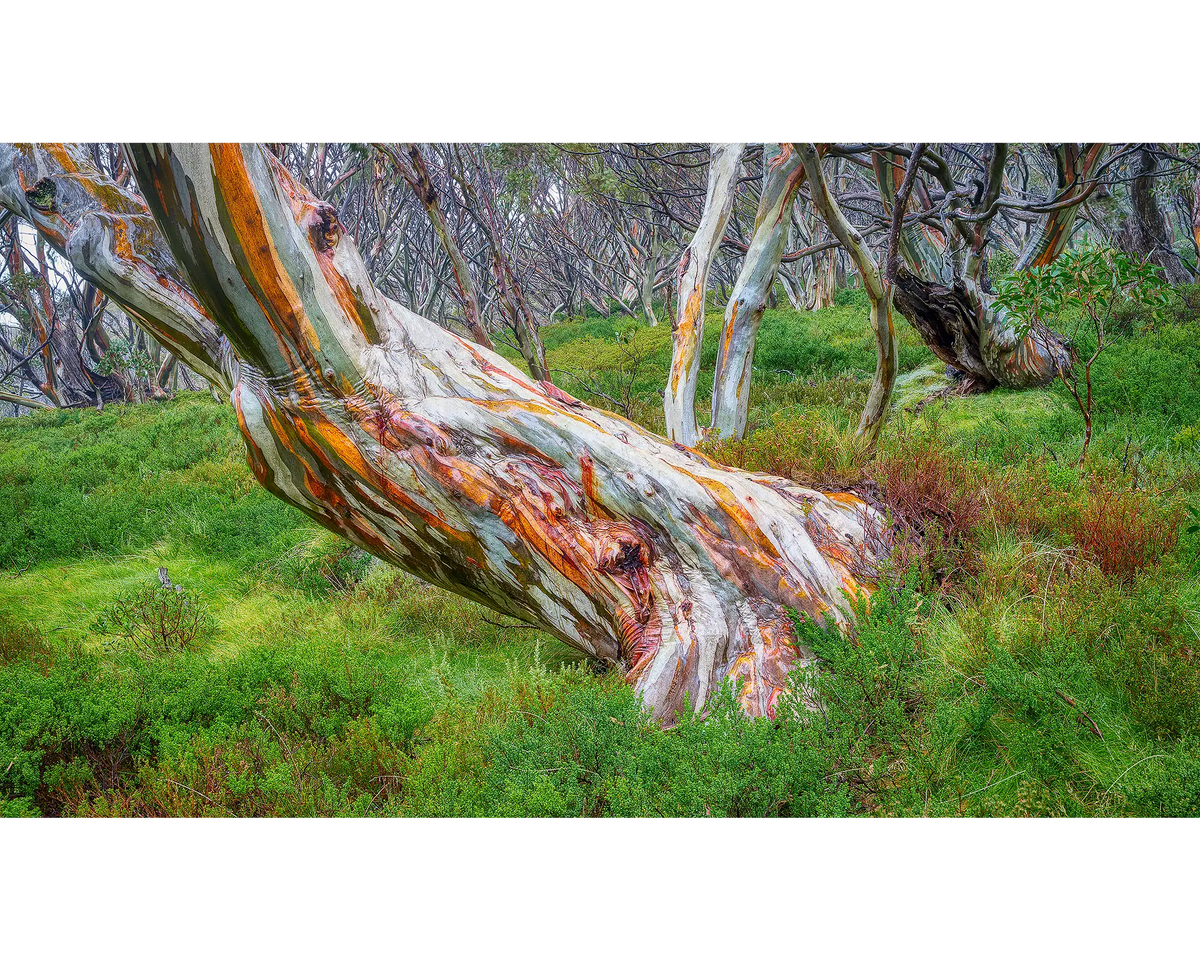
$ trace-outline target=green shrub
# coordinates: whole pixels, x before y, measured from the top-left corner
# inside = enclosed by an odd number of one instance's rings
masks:
[[[129,588],[118,593],[105,607],[94,622],[95,629],[100,633],[120,638],[144,656],[160,656],[197,648],[212,639],[216,631],[216,623],[203,596],[196,591],[165,585],[156,580]]]
[[[44,815],[88,813],[179,815],[225,812],[241,815],[326,815],[339,812],[374,813],[400,790],[400,756],[410,750],[417,730],[431,717],[436,701],[429,690],[412,679],[408,663],[384,650],[371,651],[281,638],[270,646],[251,647],[221,662],[188,651],[167,659],[126,658],[110,662],[79,649],[59,651],[55,663],[44,672],[20,662],[0,670],[0,752],[13,761],[0,774],[0,797],[32,805]],[[215,802],[205,807],[202,794]]]
[[[414,815],[524,816],[714,816],[839,815],[849,811],[849,797],[828,772],[828,757],[820,752],[806,712],[782,709],[776,719],[747,719],[727,685],[712,700],[705,720],[685,711],[672,730],[662,730],[650,721],[635,693],[616,676],[598,684],[581,671],[568,671],[513,690],[506,699],[494,694],[467,718],[448,719],[425,730],[429,739],[418,752],[407,785],[404,812]]]

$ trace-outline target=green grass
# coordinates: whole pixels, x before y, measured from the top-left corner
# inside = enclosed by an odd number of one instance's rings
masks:
[[[902,529],[895,570],[861,618],[855,639],[801,626],[823,665],[811,678],[823,708],[815,713],[786,697],[775,720],[746,720],[725,695],[704,722],[689,718],[668,732],[651,725],[621,677],[597,672],[561,643],[364,557],[259,488],[248,471],[232,410],[197,394],[159,405],[41,413],[0,422],[0,814],[11,815],[1196,815],[1200,809],[1200,537],[1187,534],[1186,507],[1200,505],[1200,320],[1184,309],[1164,319],[1132,318],[1097,365],[1096,432],[1084,471],[1077,467],[1083,422],[1063,386],[918,403],[941,383],[942,368],[908,327],[900,328],[902,381],[877,459],[867,461],[851,439],[875,363],[864,307],[849,304],[814,313],[767,311],[756,355],[750,437],[712,448],[725,461],[831,486],[875,484]],[[560,386],[659,428],[671,329],[591,316],[546,329],[547,359]],[[216,635],[193,650],[155,658],[140,656],[97,625],[116,594],[151,579],[160,565],[214,616]],[[706,413],[721,313],[707,316],[698,408]]]

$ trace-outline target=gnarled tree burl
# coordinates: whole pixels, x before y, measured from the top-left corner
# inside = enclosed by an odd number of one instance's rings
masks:
[[[344,234],[332,207],[311,197],[268,152],[254,145],[156,145],[127,148],[150,214],[139,227],[161,231],[130,245],[121,222],[141,201],[110,182],[80,188],[90,173],[65,150],[49,150],[31,167],[29,153],[5,147],[3,182],[46,193],[44,180],[124,211],[108,218],[95,210],[74,226],[63,216],[51,241],[98,281],[158,275],[170,309],[154,315],[144,296],[134,304],[155,333],[183,318],[194,328],[195,316],[177,306],[194,302],[221,335],[216,345],[187,337],[188,349],[209,348],[209,363],[228,382],[255,475],[270,491],[361,547],[431,582],[543,628],[595,658],[620,663],[657,716],[670,718],[688,700],[698,708],[724,677],[735,678],[748,713],[768,714],[789,670],[806,654],[796,643],[786,608],[839,618],[843,591],[857,592],[870,571],[865,505],[847,494],[824,495],[776,478],[733,470],[663,440],[618,416],[591,408],[544,381],[532,381],[501,357],[412,313],[374,290],[354,242]],[[89,231],[87,243],[73,240],[73,229]],[[0,202],[18,204],[7,189]]]

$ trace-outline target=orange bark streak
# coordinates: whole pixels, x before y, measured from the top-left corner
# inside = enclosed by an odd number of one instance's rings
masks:
[[[316,334],[270,236],[241,147],[237,144],[209,144],[215,178],[225,202],[232,229],[246,262],[246,269],[267,301],[262,307],[277,334],[281,348],[287,353],[290,344],[299,349],[306,366],[311,370],[317,368],[313,355],[320,345]]]

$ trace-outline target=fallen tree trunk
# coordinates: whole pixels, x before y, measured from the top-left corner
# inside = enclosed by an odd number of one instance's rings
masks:
[[[268,152],[256,146],[215,145],[140,145],[128,149],[136,176],[168,247],[206,319],[226,337],[217,345],[254,472],[264,486],[329,529],[423,579],[543,628],[593,657],[620,665],[657,717],[670,719],[687,703],[699,710],[719,683],[731,678],[748,713],[769,715],[791,669],[809,654],[796,642],[788,610],[841,620],[843,594],[869,588],[873,514],[852,495],[815,493],[778,478],[732,470],[657,437],[618,416],[588,407],[547,382],[534,382],[496,354],[446,331],[378,294],[332,207],[309,196]],[[147,266],[110,233],[95,237],[134,274]]]

